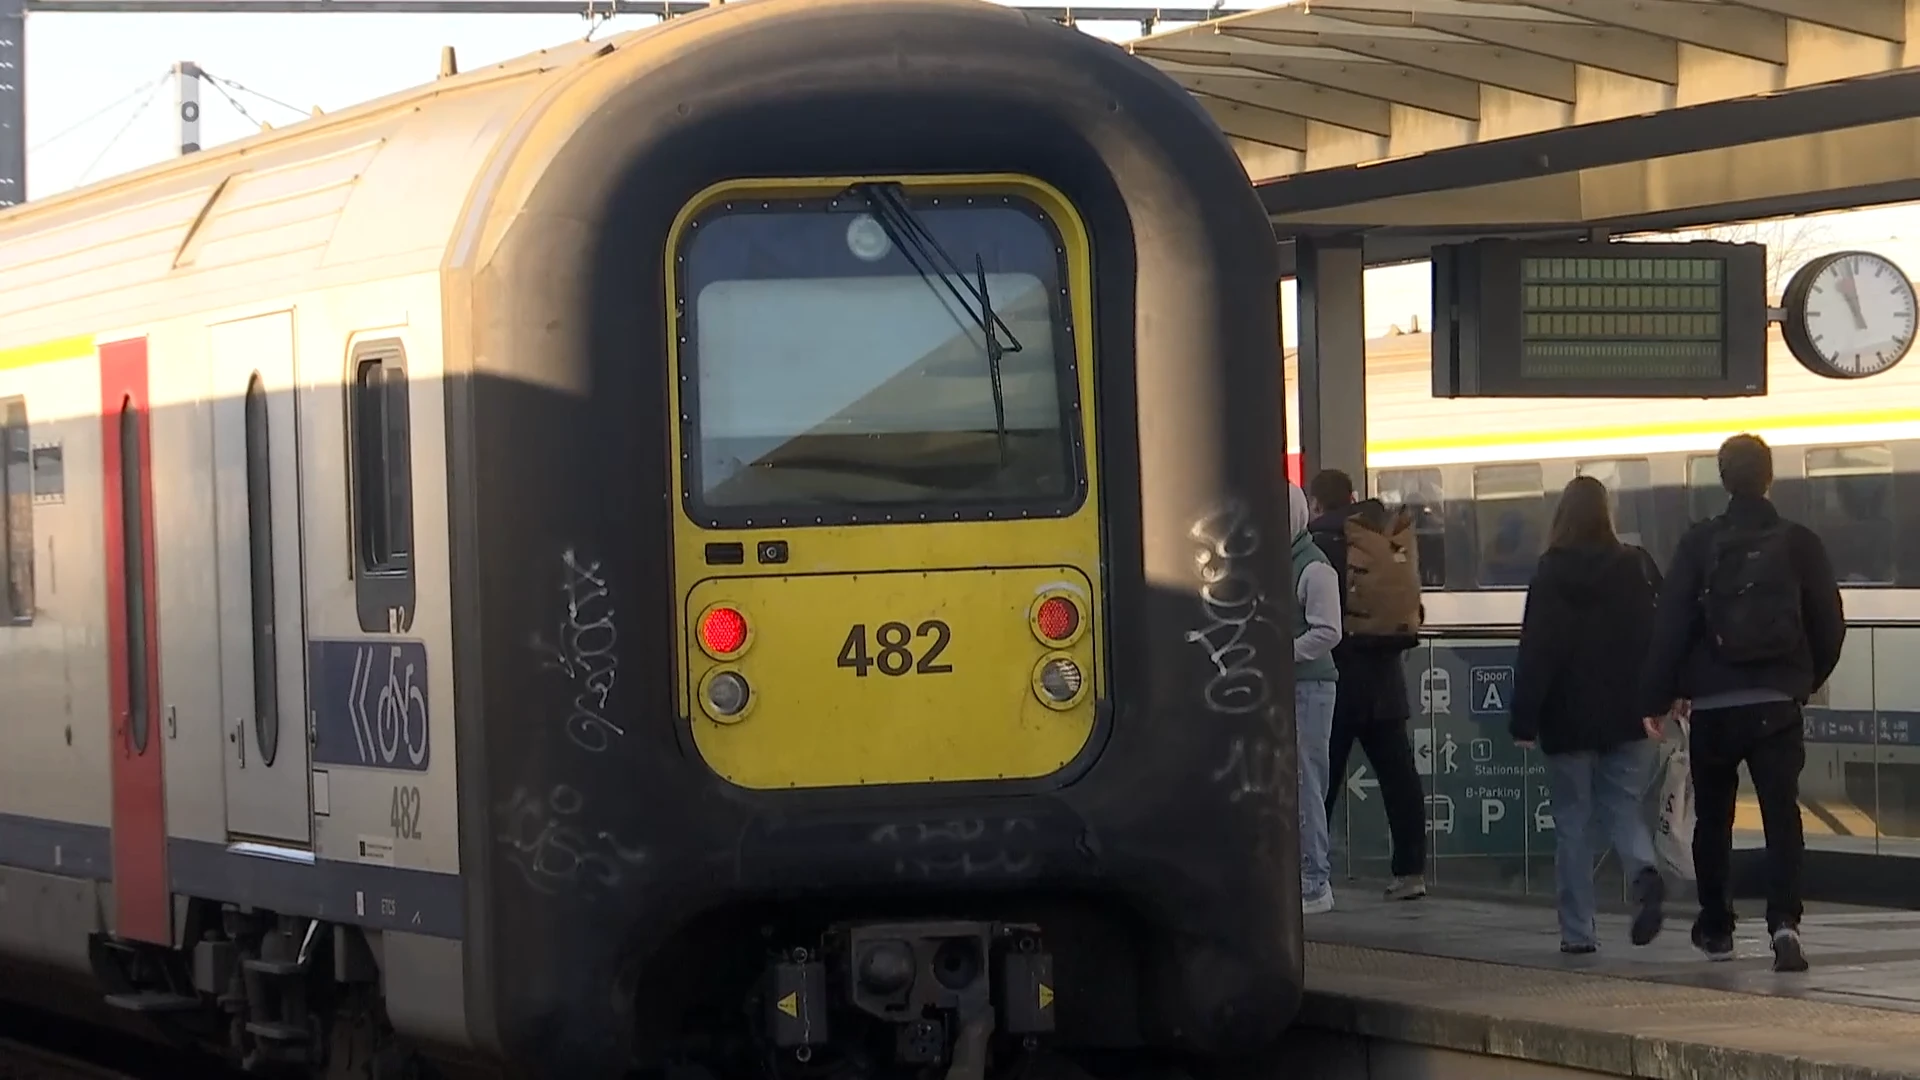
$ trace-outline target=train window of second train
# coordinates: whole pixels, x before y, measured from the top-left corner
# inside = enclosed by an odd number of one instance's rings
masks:
[[[357,574],[386,575],[408,571],[411,545],[411,472],[409,398],[405,361],[396,341],[369,343],[356,349],[353,362],[349,420],[352,461],[353,507]]]
[[[1881,445],[1808,449],[1805,455],[1807,524],[1822,538],[1839,584],[1883,584],[1895,581],[1893,452]]]
[[[1720,481],[1717,455],[1700,455],[1687,458],[1687,489],[1689,520],[1696,523],[1715,517],[1726,510],[1728,497]]]
[[[1652,552],[1656,538],[1652,535],[1654,516],[1650,462],[1645,459],[1608,459],[1578,462],[1575,474],[1594,478],[1606,487],[1615,531],[1622,542],[1645,548]]]
[[[1445,509],[1442,474],[1438,469],[1379,470],[1376,475],[1376,494],[1383,504],[1394,509],[1405,508],[1410,511],[1415,535],[1423,588],[1442,589],[1446,582],[1446,542]]]
[[[1484,587],[1523,587],[1529,584],[1545,542],[1549,520],[1549,509],[1544,490],[1541,466],[1535,462],[1477,466],[1474,470],[1474,517],[1478,584]]]
[[[909,230],[883,228],[862,197],[836,199],[725,205],[700,217],[683,247],[682,365],[689,511],[712,523],[787,510],[814,518],[932,513],[1066,512],[1079,504],[1076,387],[1063,242],[1047,218],[1014,198],[909,198],[912,215],[960,270]],[[983,320],[977,292],[983,280],[993,320]],[[990,323],[1000,350],[992,354],[982,322]]]
[[[4,555],[4,587],[0,589],[0,619],[16,624],[31,623],[34,611],[33,474],[29,426],[25,398],[15,397],[0,401],[0,555]]]

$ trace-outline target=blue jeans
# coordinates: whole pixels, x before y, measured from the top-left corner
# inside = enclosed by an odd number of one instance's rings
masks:
[[[1330,843],[1325,796],[1329,785],[1329,752],[1338,683],[1331,680],[1303,680],[1295,684],[1295,711],[1298,751],[1298,785],[1302,898],[1311,899],[1323,895],[1330,887]]]
[[[1600,753],[1590,751],[1547,755],[1556,842],[1557,905],[1562,944],[1578,946],[1596,945],[1594,879],[1597,856],[1595,840],[1601,841],[1599,853],[1609,841],[1619,857],[1628,882],[1655,862],[1651,830],[1643,815],[1642,800],[1650,782],[1657,749],[1652,742],[1642,738]]]

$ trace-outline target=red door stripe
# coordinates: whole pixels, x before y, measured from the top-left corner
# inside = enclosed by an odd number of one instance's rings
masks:
[[[108,648],[111,690],[112,861],[117,936],[162,944],[171,944],[171,910],[166,868],[166,829],[158,657],[147,343],[144,338],[100,345]],[[129,611],[142,612],[143,716],[135,717],[134,668]],[[123,408],[134,410],[134,475],[128,478],[122,444]],[[136,484],[137,529],[129,536],[125,482]],[[129,581],[128,544],[138,549],[139,581]],[[129,606],[129,589],[140,591],[138,607]]]

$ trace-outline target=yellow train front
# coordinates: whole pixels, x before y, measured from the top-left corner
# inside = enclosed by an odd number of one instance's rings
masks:
[[[467,1014],[503,1057],[556,1077],[697,1061],[721,1076],[835,1065],[993,1076],[1028,1054],[1154,1047],[1203,1056],[1259,1051],[1291,1021],[1302,983],[1286,526],[1274,246],[1266,219],[1224,137],[1177,85],[1111,45],[1021,13],[966,0],[759,0],[676,22],[587,61],[523,119],[468,209],[473,247],[450,257],[448,442],[463,815],[468,902]]]

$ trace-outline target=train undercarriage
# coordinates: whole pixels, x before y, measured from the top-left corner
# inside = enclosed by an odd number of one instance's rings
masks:
[[[89,937],[89,963],[110,1008],[147,1021],[146,1029],[179,1048],[206,1051],[248,1074],[288,1078],[353,1077],[363,1080],[416,1080],[425,1076],[425,1065],[396,1038],[381,1008],[378,963],[366,936],[356,928],[238,907],[196,901],[189,905],[181,949],[98,934]]]

